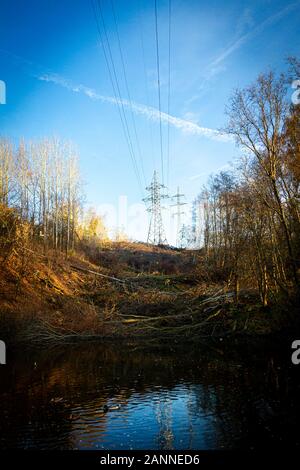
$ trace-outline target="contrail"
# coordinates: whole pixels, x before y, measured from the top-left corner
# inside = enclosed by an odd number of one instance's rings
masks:
[[[159,122],[160,118],[163,123],[168,123],[174,127],[184,132],[189,134],[202,136],[214,140],[226,142],[232,141],[232,136],[217,130],[200,126],[190,121],[182,119],[160,111],[156,108],[124,99],[119,99],[109,96],[98,94],[96,91],[81,84],[77,85],[71,81],[59,75],[46,73],[35,77],[39,79],[39,80],[56,84],[76,93],[81,93],[92,99],[97,100],[115,105],[121,104],[126,107],[132,107],[132,110],[138,115],[142,115],[155,122]]]
[[[212,70],[218,65],[222,62],[235,51],[239,49],[242,45],[251,39],[255,37],[264,31],[268,27],[277,22],[283,17],[292,11],[300,6],[300,2],[298,1],[288,5],[279,11],[275,13],[256,26],[254,29],[245,34],[241,36],[232,44],[215,59],[209,64],[208,69]]]

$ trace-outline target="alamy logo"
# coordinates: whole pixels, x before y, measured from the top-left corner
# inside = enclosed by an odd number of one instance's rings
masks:
[[[6,364],[6,346],[4,342],[5,341],[0,340],[0,364]]]
[[[6,104],[6,85],[4,81],[0,80],[0,104]]]
[[[291,359],[293,364],[295,365],[299,365],[300,363],[300,340],[294,340],[292,344],[292,349],[296,349],[295,350],[292,355]]]

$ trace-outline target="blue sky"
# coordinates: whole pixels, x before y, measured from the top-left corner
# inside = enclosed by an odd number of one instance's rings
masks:
[[[116,204],[120,195],[127,195],[130,204],[139,202],[142,196],[133,168],[118,112],[105,60],[99,39],[91,2],[82,0],[2,0],[0,16],[0,79],[7,83],[7,104],[0,107],[0,134],[17,140],[21,137],[36,139],[53,135],[72,140],[78,147],[88,204],[97,206],[103,203]],[[247,84],[254,80],[258,73],[271,67],[282,71],[288,55],[299,55],[300,45],[299,25],[300,2],[272,1],[220,1],[172,0],[171,43],[171,59],[170,116],[164,115],[162,129],[165,182],[169,182],[170,193],[174,193],[178,184],[189,202],[197,194],[209,175],[236,158],[238,152],[233,143],[219,137],[217,130],[225,124],[224,108],[233,89]],[[144,168],[145,182],[141,174],[142,184],[150,181],[155,167],[161,172],[155,32],[154,0],[113,0],[131,99],[135,104],[133,112]],[[110,0],[100,0],[123,99],[134,148],[138,161],[139,155],[123,73]],[[168,0],[157,0],[161,87],[161,110],[167,114],[168,82]],[[167,172],[167,139],[168,125],[170,134],[170,171]]]

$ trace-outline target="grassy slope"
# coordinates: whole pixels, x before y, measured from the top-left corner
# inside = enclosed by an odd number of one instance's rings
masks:
[[[256,298],[250,291],[245,293],[239,306],[234,306],[232,293],[226,292],[221,284],[206,280],[204,275],[198,273],[201,266],[201,254],[193,252],[150,247],[144,244],[124,243],[112,243],[100,249],[88,247],[89,256],[76,254],[66,259],[60,254],[48,253],[46,257],[34,250],[28,248],[12,255],[5,263],[0,259],[1,270],[0,279],[0,325],[1,337],[25,338],[31,341],[55,341],[82,336],[88,338],[93,336],[110,337],[134,337],[142,335],[174,337],[207,336],[241,332],[246,333],[266,333],[281,325],[270,321],[270,313],[263,311],[258,307]],[[90,273],[82,270],[92,271],[123,280],[122,282]]]

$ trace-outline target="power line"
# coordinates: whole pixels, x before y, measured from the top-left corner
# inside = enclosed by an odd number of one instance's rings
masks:
[[[156,47],[156,51],[157,73],[158,94],[158,98],[159,116],[160,117],[159,121],[160,133],[160,145],[161,163],[162,181],[164,184],[164,165],[163,150],[162,129],[161,108],[161,101],[160,80],[160,71],[159,50],[159,45],[158,28],[157,7],[157,0],[154,0],[155,20],[155,27]]]
[[[128,123],[120,90],[119,82],[117,76],[116,70],[110,45],[109,37],[108,36],[101,5],[101,0],[98,0],[98,4],[102,22],[104,34],[106,39],[107,46],[114,76],[117,90],[119,98],[119,103],[121,106],[122,112],[124,119],[124,121],[133,158],[137,172],[139,181],[140,182],[140,186],[142,186],[137,163],[134,150],[130,133]]]
[[[143,32],[143,24],[141,12],[141,7],[139,10],[139,22],[140,36],[141,46],[142,58],[144,77],[145,86],[146,102],[147,106],[150,106],[149,91],[148,81],[147,77],[147,73],[145,55],[144,37]],[[148,120],[149,133],[151,152],[152,162],[153,166],[153,170],[154,170],[156,166],[156,162],[154,150],[153,139],[153,133],[152,122]]]
[[[124,134],[132,161],[134,170],[139,184],[141,187],[141,182],[139,176],[138,170],[131,143],[130,142],[130,137],[127,132],[125,123],[124,118],[121,111],[120,102],[117,96],[116,85],[115,85],[111,69],[111,65],[110,65],[104,43],[97,12],[96,8],[92,0],[93,9],[96,21],[98,33],[100,38],[100,42],[102,47],[106,63],[108,70],[111,83],[119,114],[121,121]]]
[[[143,196],[143,188],[133,147],[125,111],[121,96],[120,89],[115,68],[112,54],[106,29],[100,1],[97,2],[101,17],[103,29],[109,54],[109,57],[106,51],[104,44],[102,33],[99,22],[98,14],[96,4],[91,0],[92,5],[97,27],[98,32],[107,67],[109,74],[109,76],[117,106],[123,130],[126,142],[128,146],[130,156],[132,161],[134,172],[136,176],[142,194]],[[110,65],[109,59],[110,57],[111,63]]]
[[[128,97],[129,105],[130,103],[131,114],[134,131],[140,161],[142,174],[143,175],[144,183],[146,183],[146,180],[144,170],[143,159],[137,132],[136,124],[132,107],[132,102],[127,77],[124,57],[121,44],[116,14],[113,0],[110,0],[112,9],[118,44],[119,51],[121,59],[125,85]]]
[[[169,116],[170,114],[170,94],[171,72],[171,16],[172,12],[171,5],[171,0],[169,0],[168,9],[169,24],[168,33],[168,95],[167,112]],[[167,135],[167,185],[169,185],[170,162],[170,123],[168,120]]]

